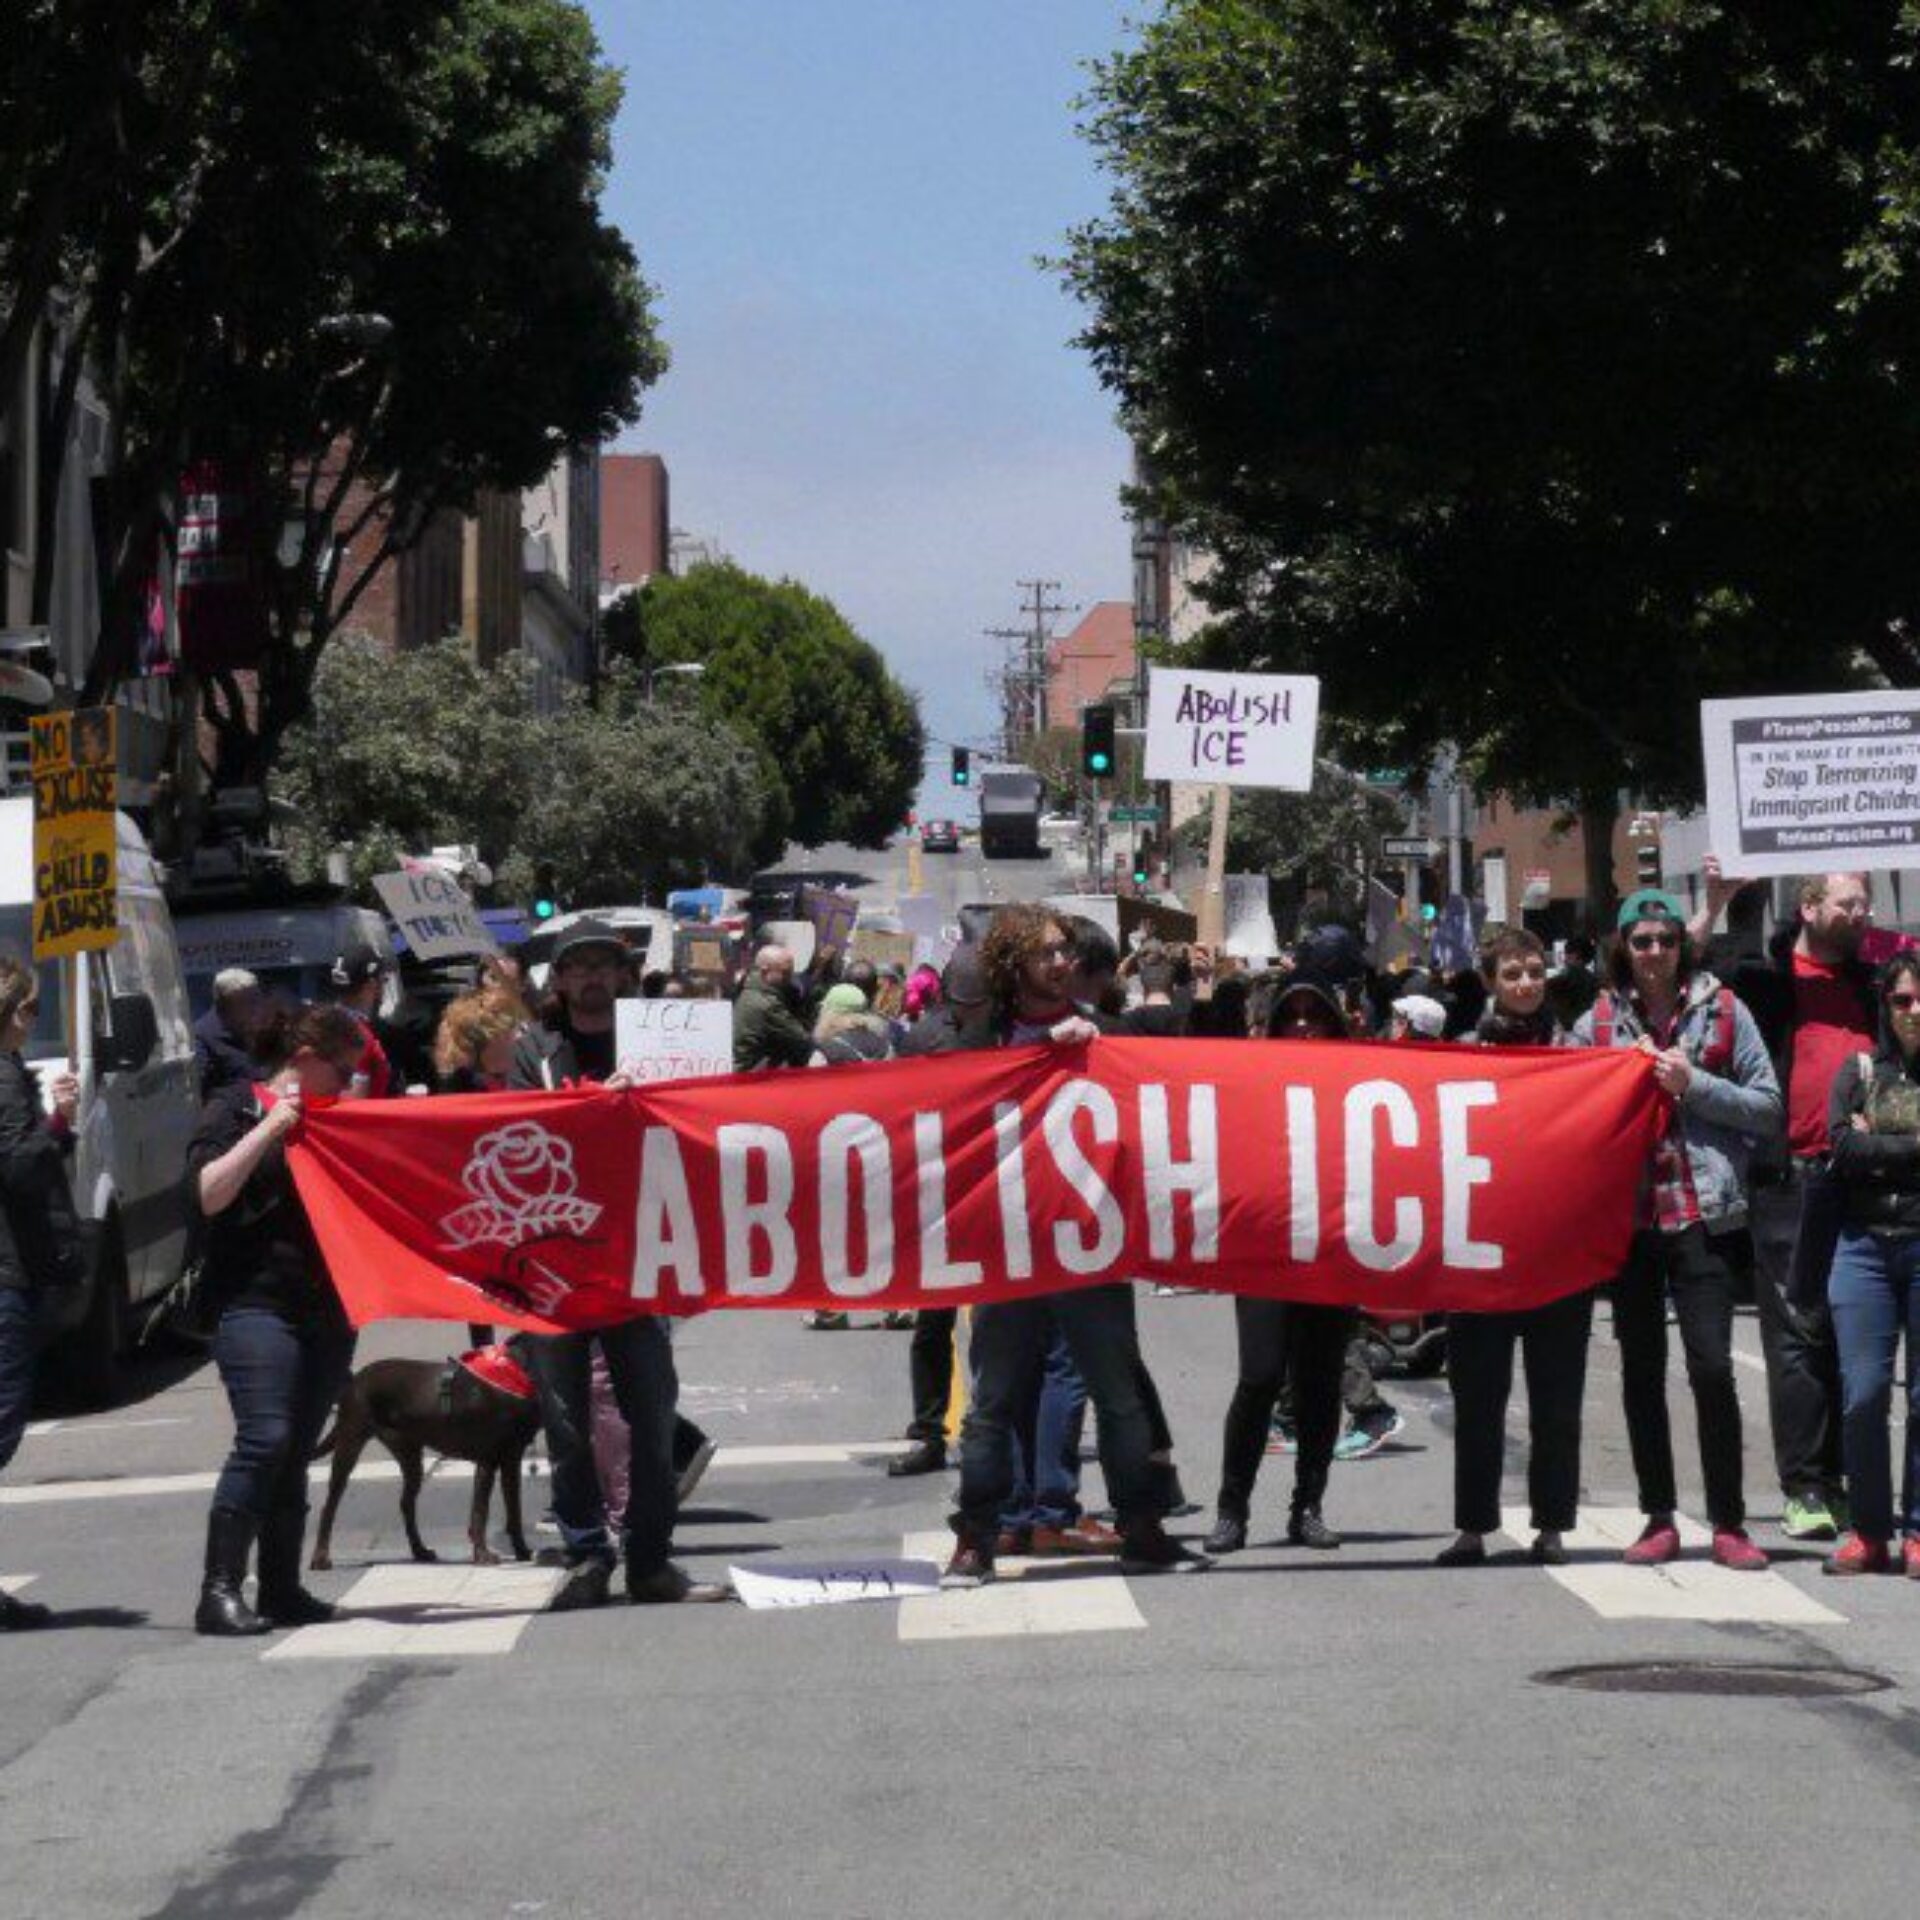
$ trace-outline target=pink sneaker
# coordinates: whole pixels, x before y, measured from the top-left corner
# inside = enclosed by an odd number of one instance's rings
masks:
[[[1734,1571],[1753,1572],[1766,1570],[1769,1564],[1767,1556],[1750,1538],[1743,1529],[1721,1529],[1715,1531],[1712,1544],[1712,1558],[1719,1565]]]
[[[1623,1554],[1625,1564],[1639,1566],[1654,1566],[1670,1563],[1680,1558],[1681,1546],[1677,1530],[1670,1517],[1658,1516],[1649,1520],[1641,1535]]]

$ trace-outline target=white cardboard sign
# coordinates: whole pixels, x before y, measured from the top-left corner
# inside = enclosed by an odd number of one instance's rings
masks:
[[[616,1002],[616,1058],[620,1069],[641,1084],[731,1073],[733,1069],[733,1006],[724,1000],[662,999],[624,999]]]
[[[1920,867],[1920,691],[1888,691],[1707,701],[1700,707],[1711,845],[1728,875],[1751,879],[1804,873]]]
[[[459,884],[438,870],[423,869],[375,877],[373,884],[403,940],[419,959],[428,960],[498,953],[499,947]]]
[[[1150,676],[1145,765],[1145,778],[1304,792],[1313,786],[1320,684],[1316,677],[1230,673],[1154,667]]]
[[[729,1578],[740,1600],[752,1610],[779,1609],[922,1597],[939,1592],[939,1568],[933,1560],[883,1559],[867,1561],[805,1563],[795,1562],[762,1563],[758,1567],[729,1566]]]

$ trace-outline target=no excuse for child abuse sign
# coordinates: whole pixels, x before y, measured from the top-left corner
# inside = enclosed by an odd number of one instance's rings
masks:
[[[116,717],[112,709],[94,708],[36,717],[30,723],[31,772],[34,792],[34,865],[33,954],[37,961],[113,947],[117,936]]]
[[[1878,692],[1711,701],[1702,704],[1702,735],[1713,843],[1728,872],[1753,877],[1823,871],[1920,866],[1920,692]]]

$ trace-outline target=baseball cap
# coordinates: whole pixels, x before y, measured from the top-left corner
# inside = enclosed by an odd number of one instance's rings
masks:
[[[583,920],[576,923],[559,936],[551,950],[550,963],[556,967],[587,949],[597,948],[610,950],[616,958],[624,960],[628,951],[625,943],[616,930],[606,923],[593,920]]]
[[[332,984],[340,989],[349,989],[381,977],[391,970],[391,959],[366,942],[352,942],[336,958],[329,973]]]
[[[830,987],[822,998],[821,1009],[827,1012],[850,1012],[863,1013],[868,1010],[868,1000],[858,987],[850,983],[842,982]]]
[[[1684,927],[1687,916],[1684,907],[1673,895],[1657,888],[1644,888],[1635,891],[1622,902],[1616,922],[1617,930],[1623,932],[1638,922],[1649,920],[1670,920]]]
[[[1446,1009],[1440,1002],[1426,995],[1412,994],[1394,1000],[1391,1004],[1391,1012],[1405,1019],[1411,1031],[1424,1038],[1438,1039],[1444,1036],[1447,1017]]]

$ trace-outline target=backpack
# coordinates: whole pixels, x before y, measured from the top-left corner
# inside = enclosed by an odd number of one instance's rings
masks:
[[[1714,996],[1714,1013],[1706,1043],[1694,1060],[1694,1065],[1707,1072],[1723,1078],[1732,1066],[1735,1053],[1736,1025],[1735,994],[1729,986],[1721,985]],[[1592,1033],[1596,1047],[1614,1046],[1616,1001],[1610,990],[1603,990],[1596,998],[1592,1011]]]

